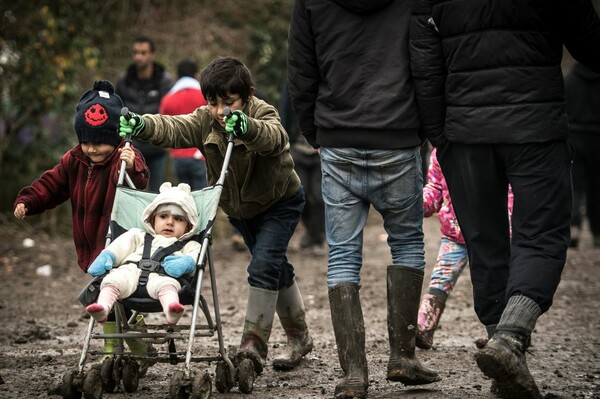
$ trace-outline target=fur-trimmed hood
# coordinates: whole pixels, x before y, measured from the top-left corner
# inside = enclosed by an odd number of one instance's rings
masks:
[[[193,236],[199,222],[199,218],[194,200],[191,194],[191,189],[188,184],[182,183],[175,187],[169,182],[165,182],[160,186],[159,193],[153,201],[146,207],[142,213],[142,222],[149,233],[156,235],[156,234],[149,220],[149,218],[152,214],[160,205],[169,204],[175,204],[182,208],[186,214],[188,220],[192,226],[191,230],[187,232],[178,239],[183,241]]]

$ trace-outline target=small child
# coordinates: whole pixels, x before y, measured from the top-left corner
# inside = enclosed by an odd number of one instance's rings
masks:
[[[416,346],[422,349],[430,349],[433,344],[433,337],[445,307],[446,301],[458,279],[467,264],[468,256],[466,245],[455,214],[453,208],[447,185],[437,158],[437,150],[435,147],[431,153],[428,174],[428,181],[423,190],[423,197],[424,217],[428,217],[438,212],[442,236],[438,256],[431,275],[428,293],[424,295],[418,313],[418,323],[416,337]],[[511,217],[513,205],[513,195],[509,185],[508,198],[508,217]]]
[[[300,219],[305,203],[304,193],[291,156],[288,136],[274,107],[254,96],[254,86],[250,72],[243,63],[234,58],[226,57],[213,60],[201,73],[201,86],[208,103],[189,114],[176,116],[154,115],[134,115],[128,120],[121,118],[121,136],[128,133],[157,145],[173,148],[198,147],[206,157],[208,181],[211,185],[217,182],[222,167],[230,133],[235,137],[234,147],[222,192],[220,204],[232,223],[241,233],[252,255],[248,270],[249,294],[243,331],[238,357],[251,359],[258,374],[262,372],[268,350],[268,343],[276,311],[286,334],[288,342],[284,355],[273,360],[273,366],[278,369],[290,369],[296,367],[304,356],[312,350],[313,344],[305,320],[305,310],[301,294],[294,277],[294,269],[286,257],[289,242]],[[224,115],[227,108],[232,112],[229,116]]]
[[[198,224],[198,215],[189,184],[181,183],[175,188],[167,181],[161,185],[159,195],[143,210],[142,219],[146,231],[138,228],[132,228],[118,237],[105,248],[88,268],[88,273],[93,276],[100,276],[110,271],[102,281],[97,302],[88,306],[86,310],[97,322],[104,323],[116,300],[126,298],[136,292],[142,271],[138,266],[144,252],[147,234],[151,235],[151,254],[168,247],[179,241],[183,244],[182,248],[168,254],[161,263],[164,271],[150,272],[147,278],[147,290],[150,297],[159,300],[169,325],[175,325],[179,320],[185,308],[179,301],[178,291],[182,288],[177,278],[194,273],[201,246],[198,242],[192,240],[185,242],[193,235]]]
[[[125,148],[125,143],[118,134],[119,120],[123,103],[120,97],[115,94],[113,84],[108,81],[96,81],[92,89],[85,92],[77,105],[74,126],[80,144],[65,153],[58,164],[52,169],[45,172],[28,186],[20,190],[14,204],[14,216],[20,220],[30,215],[36,215],[53,208],[70,199],[72,210],[72,230],[79,267],[85,272],[88,266],[104,247],[116,188],[121,161],[126,161],[126,169],[137,188],[145,189],[149,176],[149,171],[141,154],[131,147]]]

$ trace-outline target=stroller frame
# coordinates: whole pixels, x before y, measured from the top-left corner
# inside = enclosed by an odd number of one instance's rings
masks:
[[[208,372],[193,374],[191,362],[216,362],[216,387],[219,392],[229,391],[238,381],[241,392],[248,393],[252,392],[255,376],[254,370],[249,358],[234,364],[235,358],[227,352],[224,343],[218,296],[217,284],[211,252],[212,238],[212,229],[216,215],[216,210],[202,232],[201,249],[196,264],[196,272],[192,282],[195,286],[192,303],[193,311],[189,325],[166,326],[166,332],[160,332],[166,325],[137,325],[140,307],[127,306],[127,298],[116,302],[114,306],[116,325],[116,333],[94,333],[95,319],[90,318],[78,367],[65,373],[61,383],[63,398],[80,398],[83,392],[85,398],[101,398],[104,392],[113,392],[121,379],[125,392],[133,392],[137,390],[140,371],[137,360],[153,363],[164,363],[177,364],[184,360],[184,369],[176,371],[171,379],[169,392],[171,398],[210,398],[212,393],[212,381]],[[143,356],[125,351],[124,340],[133,338],[140,339],[147,343],[156,344],[168,344],[168,352],[148,352]],[[216,332],[218,343],[218,353],[213,356],[192,356],[195,337],[213,337]],[[233,134],[229,134],[226,152],[219,178],[215,185],[193,193],[202,193],[208,190],[219,189],[217,203],[225,180],[235,141]],[[108,339],[119,340],[114,352],[96,351],[90,350],[91,339]],[[205,272],[209,273],[212,294],[214,321],[207,302],[201,294],[202,283]],[[125,169],[124,160],[121,165],[117,188],[117,196],[121,190],[136,189]],[[104,359],[101,365],[93,365],[86,373],[85,368],[88,355],[111,355]],[[188,330],[186,353],[176,352],[175,341],[187,339],[183,331]],[[203,312],[207,322],[203,325],[197,325],[199,311]],[[109,226],[106,245],[112,241],[114,233]],[[134,311],[128,320],[125,309]],[[131,137],[127,136],[126,146],[130,145]],[[146,299],[151,302],[159,302],[150,298]],[[129,187],[123,187],[124,179]],[[99,282],[97,277],[96,289]]]

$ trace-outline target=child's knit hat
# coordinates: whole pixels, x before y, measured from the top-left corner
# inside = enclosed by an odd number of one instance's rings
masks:
[[[109,81],[105,80],[95,81],[93,88],[89,90],[82,95],[76,108],[77,113],[75,118],[74,127],[78,137],[79,142],[86,142],[107,144],[118,146],[122,139],[119,135],[118,131],[119,125],[119,120],[123,103],[121,99],[115,92],[114,85]]]
[[[149,205],[143,210],[141,218],[144,225],[151,234],[156,234],[149,219],[158,209],[167,210],[176,215],[185,216],[191,225],[191,229],[179,238],[179,240],[184,240],[193,236],[199,222],[199,218],[195,202],[191,194],[191,189],[189,185],[185,183],[181,183],[174,188],[170,182],[165,182],[160,186],[159,193]]]

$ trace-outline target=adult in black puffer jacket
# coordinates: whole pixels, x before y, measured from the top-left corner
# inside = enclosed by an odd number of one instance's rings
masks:
[[[468,248],[476,313],[492,338],[476,356],[477,364],[485,374],[495,380],[494,386],[503,398],[542,398],[527,367],[525,352],[538,317],[550,308],[564,265],[568,246],[572,203],[570,170],[573,153],[567,140],[568,130],[561,65],[563,43],[575,58],[595,70],[600,70],[600,21],[589,0],[416,0],[411,27],[410,49],[420,114],[424,128],[438,151],[438,156]],[[509,183],[514,193],[513,234],[510,241],[506,198]]]

